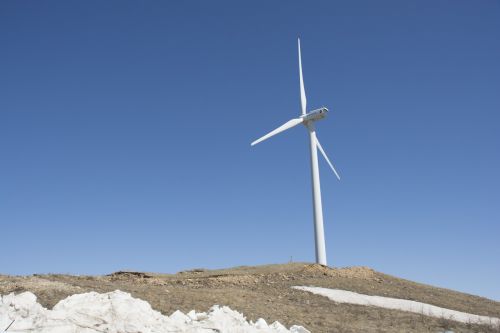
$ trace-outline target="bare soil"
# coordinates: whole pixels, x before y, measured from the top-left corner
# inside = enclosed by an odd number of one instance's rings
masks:
[[[315,264],[301,263],[284,264],[249,267],[245,266],[228,269],[213,270],[197,269],[171,274],[164,274],[137,272],[118,272],[104,276],[76,276],[56,274],[25,276],[12,276],[0,275],[0,295],[30,291],[37,295],[39,303],[50,309],[60,300],[72,294],[91,291],[104,292],[119,290],[130,292],[133,296],[148,301],[153,308],[168,316],[177,309],[186,312],[190,310],[207,311],[213,304],[226,305],[246,315],[251,321],[262,317],[269,323],[278,320],[287,327],[298,323],[313,332],[441,332],[449,330],[456,332],[500,332],[500,327],[484,326],[458,323],[450,320],[434,318],[407,312],[358,305],[338,304],[324,297],[293,289],[292,286],[314,286],[343,289],[366,294],[409,299],[460,311],[500,318],[500,303],[484,298],[417,283],[380,273],[365,267],[331,268]]]

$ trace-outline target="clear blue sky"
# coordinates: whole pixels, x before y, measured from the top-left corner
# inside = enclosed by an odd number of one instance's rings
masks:
[[[389,274],[500,300],[500,113],[500,3],[496,1],[433,1],[251,2],[236,4],[232,2],[98,1],[1,1],[0,6],[0,214],[1,234],[0,272],[17,275],[46,272],[100,274],[122,269],[168,272],[197,267],[221,267],[314,260],[309,154],[306,130],[298,127],[252,148],[250,142],[300,113],[296,37],[302,39],[305,84],[310,108],[326,105],[331,110],[327,119],[317,124],[319,139],[343,176],[339,183],[324,161],[320,160],[328,259],[332,266],[365,265]]]

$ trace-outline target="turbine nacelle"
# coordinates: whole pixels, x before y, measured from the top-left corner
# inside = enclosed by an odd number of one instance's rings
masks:
[[[301,116],[300,118],[302,118],[304,123],[306,123],[310,121],[314,121],[322,119],[326,116],[329,110],[325,107],[324,107],[317,109],[309,112],[309,113],[306,114]]]

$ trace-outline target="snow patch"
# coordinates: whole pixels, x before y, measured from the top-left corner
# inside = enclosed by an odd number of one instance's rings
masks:
[[[421,314],[429,316],[448,319],[464,323],[470,323],[483,324],[495,326],[500,326],[500,319],[495,317],[481,316],[440,307],[425,303],[409,300],[386,297],[378,296],[373,296],[342,290],[317,287],[295,286],[294,289],[306,291],[319,295],[324,296],[335,302],[354,304],[369,306],[375,306],[390,309],[400,310],[410,312]]]
[[[0,296],[0,331],[16,320],[7,332],[72,333],[95,333],[99,332],[116,333],[143,333],[178,332],[200,333],[217,332],[254,333],[311,333],[303,327],[294,325],[288,330],[278,322],[268,325],[264,319],[259,319],[255,323],[247,321],[242,314],[225,306],[214,305],[208,313],[191,311],[187,315],[177,310],[171,316],[164,316],[160,312],[153,310],[148,302],[134,298],[129,293],[118,291],[101,294],[94,292],[72,295],[56,304],[51,311],[43,307],[37,302],[35,295],[30,292]]]

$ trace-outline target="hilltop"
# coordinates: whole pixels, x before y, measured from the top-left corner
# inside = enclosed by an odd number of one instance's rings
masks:
[[[103,293],[118,290],[129,292],[134,297],[148,301],[154,309],[168,315],[179,309],[186,313],[192,310],[205,311],[215,304],[226,305],[244,314],[249,319],[263,318],[268,322],[278,321],[287,326],[298,323],[313,332],[440,332],[448,330],[456,332],[500,332],[500,328],[483,325],[465,324],[446,319],[429,317],[419,314],[367,306],[335,303],[325,297],[290,288],[294,286],[312,286],[341,289],[365,294],[413,300],[459,311],[500,318],[500,302],[480,297],[409,281],[381,273],[365,267],[333,268],[307,263],[292,263],[288,264],[257,266],[245,266],[218,270],[195,269],[172,274],[121,271],[101,276],[77,276],[58,274],[49,274],[26,276],[12,276],[0,275],[0,294],[17,293],[25,291],[32,291],[43,306],[51,308],[59,301],[70,295],[92,291]]]

